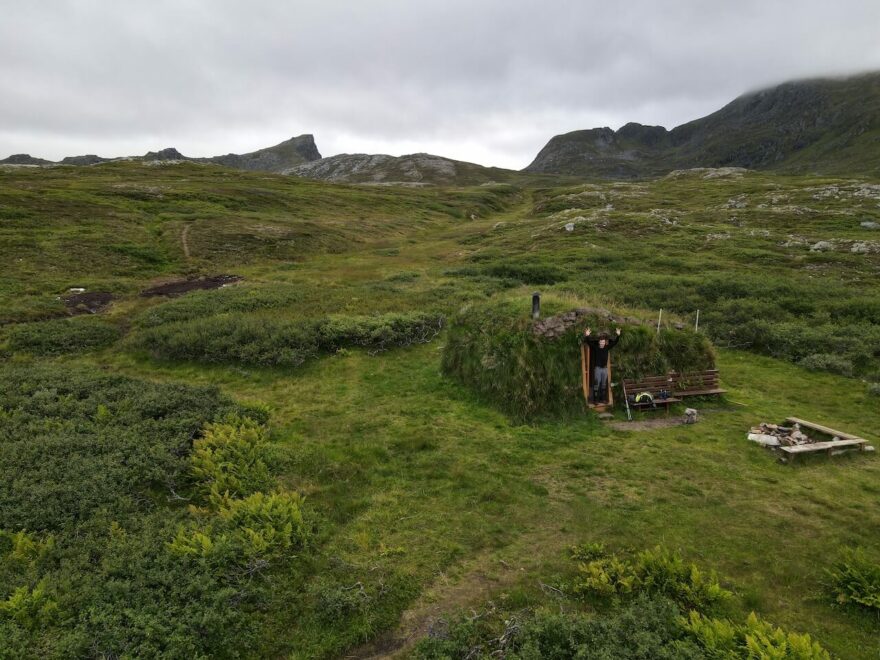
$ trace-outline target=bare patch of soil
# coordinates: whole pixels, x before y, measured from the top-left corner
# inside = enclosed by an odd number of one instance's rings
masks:
[[[242,277],[234,275],[215,275],[206,277],[173,281],[151,287],[141,291],[140,296],[145,297],[164,296],[175,297],[196,290],[205,290],[216,289],[242,280]]]
[[[685,423],[681,417],[656,417],[642,420],[628,421],[621,421],[609,423],[609,427],[621,431],[641,431],[678,426]]]
[[[66,306],[68,313],[72,315],[87,314],[95,314],[106,310],[114,299],[113,295],[109,292],[93,291],[66,294],[62,299]]]

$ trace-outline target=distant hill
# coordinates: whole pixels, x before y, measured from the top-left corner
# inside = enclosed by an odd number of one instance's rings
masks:
[[[91,165],[107,161],[111,159],[101,157],[93,154],[88,155],[74,156],[70,156],[63,158],[59,163],[63,165]]]
[[[281,172],[295,165],[321,159],[321,155],[317,149],[313,135],[305,134],[290,139],[277,145],[241,155],[232,153],[205,159],[193,159],[198,161],[215,163],[238,169],[257,171]]]
[[[4,159],[0,160],[0,165],[45,165],[52,164],[52,162],[44,159],[33,157],[28,154],[14,154]]]
[[[680,168],[733,166],[757,169],[778,169],[796,172],[851,173],[880,171],[880,72],[841,79],[820,79],[791,82],[741,96],[716,112],[669,130],[662,127],[629,123],[617,130],[602,128],[576,131],[553,137],[524,171],[535,173],[563,174],[604,178],[634,178],[660,175]]]
[[[522,176],[516,171],[484,166],[424,153],[396,157],[382,154],[342,154],[297,165],[284,171],[284,173],[306,178],[335,182],[385,184],[424,185],[476,185],[493,182],[506,182]]]
[[[124,160],[163,161],[180,161],[184,160],[207,163],[213,163],[239,169],[257,171],[280,172],[295,165],[320,159],[321,155],[316,146],[313,135],[305,134],[290,139],[274,146],[243,154],[230,154],[206,158],[193,158],[185,156],[172,146],[158,151],[151,151],[140,157],[129,157]],[[33,157],[26,154],[19,154],[0,160],[0,164],[15,165],[53,165],[57,164],[81,166],[91,165],[118,159],[106,158],[95,155],[72,156],[66,157],[57,163],[53,161]]]

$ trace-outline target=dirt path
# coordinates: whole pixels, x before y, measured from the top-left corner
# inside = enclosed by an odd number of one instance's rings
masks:
[[[184,254],[186,259],[191,259],[190,250],[188,242],[188,234],[192,224],[188,224],[184,226],[181,235],[181,241]]]
[[[519,539],[514,546],[481,554],[457,568],[458,576],[452,576],[445,572],[441,573],[432,585],[425,589],[417,601],[401,615],[398,626],[365,645],[350,652],[344,657],[359,660],[375,660],[403,657],[443,619],[454,616],[460,611],[472,608],[476,611],[484,610],[491,598],[524,579],[540,580],[540,575],[533,565],[534,557],[560,544],[558,537],[552,530],[538,530]]]

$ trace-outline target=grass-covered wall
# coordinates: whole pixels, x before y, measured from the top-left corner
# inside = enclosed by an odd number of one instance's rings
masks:
[[[542,303],[543,326],[547,316],[562,314],[579,307],[576,320],[556,325],[556,332],[542,333],[530,317],[529,300],[497,301],[484,305],[470,305],[462,309],[451,321],[442,359],[443,372],[471,388],[516,419],[527,420],[542,416],[558,416],[584,411],[581,383],[579,337],[585,327],[590,326],[596,332],[603,330],[612,331],[618,324],[624,331],[612,354],[612,376],[616,383],[620,378],[662,374],[674,369],[681,372],[713,368],[714,352],[710,341],[703,335],[692,330],[663,327],[658,333],[654,324],[641,324],[637,318],[615,316],[616,324],[604,310],[585,310],[585,306],[548,296]]]

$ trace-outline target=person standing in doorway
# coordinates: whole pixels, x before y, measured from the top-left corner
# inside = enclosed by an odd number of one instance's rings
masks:
[[[610,340],[607,333],[602,333],[596,338],[592,338],[591,328],[587,327],[584,332],[582,342],[589,345],[593,359],[593,402],[607,402],[608,374],[608,359],[610,350],[617,344],[622,330],[617,327],[614,338]]]

